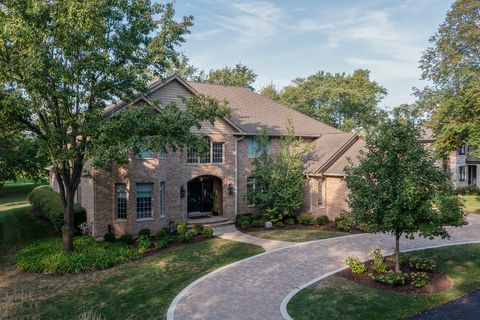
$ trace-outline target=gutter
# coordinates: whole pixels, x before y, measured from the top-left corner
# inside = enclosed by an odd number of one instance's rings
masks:
[[[235,216],[239,215],[238,214],[238,142],[243,139],[244,139],[244,136],[240,137],[235,139],[235,153],[234,151],[235,157],[235,197],[234,201],[235,205]]]

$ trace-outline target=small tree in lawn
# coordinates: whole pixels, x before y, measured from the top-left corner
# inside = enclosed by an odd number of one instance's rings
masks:
[[[434,159],[420,141],[420,129],[411,120],[396,116],[392,119],[386,119],[372,131],[367,134],[366,141],[368,152],[363,155],[358,166],[351,166],[346,169],[346,182],[350,191],[349,202],[353,215],[357,222],[367,224],[373,232],[391,233],[395,236],[396,272],[400,271],[399,257],[400,251],[400,237],[404,235],[409,238],[413,238],[415,233],[421,236],[432,238],[436,236],[450,237],[444,226],[448,225],[461,226],[463,216],[461,203],[454,193],[453,187],[448,175],[434,165]]]
[[[280,147],[277,154],[271,154],[269,151],[269,139],[265,133],[256,136],[256,151],[257,157],[253,160],[254,169],[253,174],[249,177],[254,180],[254,184],[255,188],[247,191],[246,197],[250,203],[255,203],[272,222],[281,221],[293,216],[295,212],[301,205],[303,201],[303,187],[304,183],[303,166],[303,156],[307,154],[308,148],[301,138],[295,137],[293,126],[290,121],[287,130],[287,135],[280,138]]]

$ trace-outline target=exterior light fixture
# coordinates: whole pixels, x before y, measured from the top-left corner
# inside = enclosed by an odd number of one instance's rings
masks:
[[[228,192],[231,196],[234,192],[234,189],[232,184],[229,184],[228,187]]]

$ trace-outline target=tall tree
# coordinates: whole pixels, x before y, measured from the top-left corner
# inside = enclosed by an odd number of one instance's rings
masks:
[[[217,69],[213,69],[209,71],[205,81],[209,83],[221,85],[234,86],[246,87],[253,91],[255,90],[252,86],[256,79],[257,75],[250,69],[245,65],[238,63],[232,68],[226,66],[222,68]]]
[[[431,46],[423,54],[419,65],[423,72],[422,77],[433,82],[433,86],[426,88],[418,93],[421,105],[428,106],[432,113],[430,125],[436,134],[436,151],[442,156],[466,143],[474,147],[480,155],[480,36],[480,2],[476,0],[457,0],[452,6],[446,17],[445,21],[441,24],[438,31],[430,40]]]
[[[420,128],[410,119],[402,115],[397,115],[392,118],[386,118],[373,130],[366,135],[366,143],[368,152],[361,157],[359,165],[347,167],[345,180],[350,191],[349,202],[353,216],[357,222],[368,225],[373,232],[392,233],[395,237],[396,259],[396,272],[400,271],[399,259],[400,249],[400,239],[402,235],[412,239],[417,231],[421,237],[431,237],[435,236],[448,237],[448,233],[444,226],[448,224],[458,226],[462,225],[462,204],[454,192],[449,176],[434,165],[434,158],[420,141]]]
[[[261,95],[274,101],[277,101],[277,103],[280,99],[280,93],[279,91],[273,83],[271,83],[267,85],[262,87],[259,93]]]
[[[187,103],[187,110],[183,113],[174,105],[166,107],[161,113],[148,106],[128,109],[106,120],[102,113],[107,104],[118,99],[128,100],[140,92],[146,92],[146,82],[154,76],[163,74],[167,66],[178,59],[176,47],[184,41],[184,37],[192,23],[192,17],[184,17],[179,21],[175,21],[173,4],[153,4],[149,1],[124,0],[120,1],[103,0],[81,1],[75,0],[53,1],[36,0],[24,1],[6,0],[0,6],[0,113],[21,131],[28,130],[38,138],[42,150],[47,154],[58,183],[64,211],[63,241],[62,250],[73,251],[73,210],[74,196],[82,176],[85,163],[95,156],[97,163],[112,164],[116,161],[125,163],[127,150],[136,151],[140,148],[148,148],[156,151],[198,140],[190,132],[191,126],[200,126],[202,120],[214,121],[216,116],[224,114],[225,110],[217,102],[205,97],[197,97]]]
[[[369,71],[360,69],[355,71],[350,75],[343,73],[338,73],[334,74],[321,71],[314,74],[306,78],[298,78],[293,80],[293,84],[285,87],[280,94],[280,101],[290,107],[308,115],[325,123],[346,131],[362,129],[376,123],[379,102],[386,96],[387,92],[385,88],[369,78]]]

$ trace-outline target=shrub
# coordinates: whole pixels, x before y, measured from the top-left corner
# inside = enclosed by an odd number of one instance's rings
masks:
[[[61,251],[62,240],[59,238],[49,238],[35,242],[23,248],[18,254],[15,260],[16,267],[25,272],[52,273],[77,273],[100,269],[105,269],[130,260],[138,254],[136,250],[118,243],[104,242],[98,242],[91,236],[74,237],[74,244],[75,250],[66,254]]]
[[[431,259],[415,256],[411,256],[409,260],[409,266],[417,270],[426,271],[431,271],[435,269],[437,267],[435,261]]]
[[[253,217],[252,215],[242,214],[240,214],[236,216],[236,220],[237,224],[240,224],[241,221],[246,221],[250,223],[252,222],[254,218]]]
[[[356,227],[355,228],[360,231],[365,232],[371,232],[371,227],[369,225],[365,224],[358,224],[354,226]]]
[[[168,244],[170,242],[170,238],[169,237],[165,237],[157,240],[154,245],[157,249],[165,248]]]
[[[256,219],[251,222],[251,227],[256,228],[260,228],[264,227],[264,223],[266,223],[261,219]]]
[[[293,225],[295,224],[295,220],[293,218],[289,218],[285,220],[284,223],[288,225]]]
[[[381,253],[380,249],[379,249],[374,248],[370,249],[369,254],[372,259],[372,270],[377,273],[386,273],[387,271],[387,267],[384,261],[384,259]]]
[[[330,220],[329,220],[328,216],[324,215],[321,215],[316,218],[316,224],[319,225],[324,225],[328,224]]]
[[[335,218],[334,222],[337,228],[342,231],[349,232],[351,231],[353,226],[353,222],[351,218],[346,215],[342,215],[342,216]]]
[[[133,236],[129,234],[125,234],[123,235],[118,239],[120,243],[123,243],[125,245],[129,245],[133,244]]]
[[[361,274],[365,272],[366,270],[365,264],[360,261],[359,259],[352,257],[347,257],[345,260],[346,265],[347,265],[354,274]]]
[[[428,276],[426,272],[414,272],[410,273],[411,282],[412,286],[418,287],[417,288],[426,286],[428,284],[429,280]]]
[[[143,253],[147,251],[151,248],[151,243],[150,239],[148,235],[147,235],[144,234],[139,236],[138,241],[137,250],[138,248],[139,253]]]
[[[298,220],[300,224],[307,225],[313,225],[314,223],[314,218],[312,214],[310,213],[306,213],[299,216],[298,215]]]
[[[161,239],[168,236],[169,238],[171,235],[171,229],[168,227],[163,227],[157,232],[155,236],[157,239]]]
[[[151,233],[150,229],[146,228],[142,229],[141,229],[138,234],[139,238],[140,237],[144,235],[150,237]]]
[[[204,228],[204,226],[200,224],[195,224],[192,229],[195,233],[197,235],[202,233]]]
[[[250,227],[250,225],[249,221],[243,220],[239,222],[239,227],[243,229],[245,229]]]
[[[390,272],[379,274],[371,274],[369,275],[374,281],[388,285],[392,287],[396,287],[400,285],[404,285],[407,283],[408,279],[408,275],[402,272],[398,272],[388,271]]]
[[[456,189],[456,191],[458,194],[465,195],[480,195],[480,188],[475,185],[471,185],[469,186]]]
[[[111,232],[107,232],[104,236],[103,238],[105,242],[115,242],[115,234]]]
[[[276,222],[275,225],[277,227],[281,228],[285,226],[285,224],[284,223],[279,221],[280,222]]]
[[[400,264],[404,265],[407,264],[412,256],[411,255],[406,253],[402,253],[401,255],[400,253]]]
[[[208,238],[212,237],[213,235],[213,229],[210,227],[204,227],[202,232],[203,236],[207,237]]]
[[[184,242],[188,242],[189,241],[196,235],[194,231],[193,230],[189,230],[189,231],[184,234],[185,235],[180,236],[180,241]]]
[[[61,232],[62,225],[64,224],[63,209],[61,198],[59,194],[51,189],[49,186],[40,186],[33,189],[28,195],[28,199],[37,214],[51,222],[56,232]],[[86,210],[78,204],[74,204],[74,226],[76,227],[86,220]]]
[[[186,223],[179,223],[176,228],[177,234],[181,236],[182,235],[183,235],[187,232],[187,228]]]

